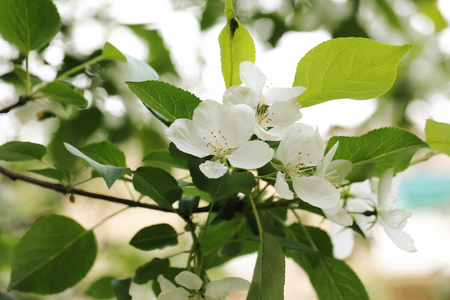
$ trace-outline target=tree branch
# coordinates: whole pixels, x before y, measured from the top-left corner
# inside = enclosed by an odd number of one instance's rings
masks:
[[[115,203],[118,203],[132,207],[138,207],[156,210],[166,212],[174,212],[174,210],[167,208],[159,206],[135,201],[101,194],[94,193],[75,188],[68,190],[64,185],[49,182],[38,179],[15,172],[1,166],[0,167],[0,173],[4,175],[12,180],[19,180],[23,181],[39,186],[56,191],[63,194],[72,194],[84,196],[91,198],[103,200]],[[199,208],[196,212],[205,212],[209,210],[209,206]]]
[[[4,114],[9,112],[11,110],[17,107],[18,107],[22,106],[26,104],[26,102],[22,96],[20,96],[18,102],[7,107],[0,110],[0,114]]]

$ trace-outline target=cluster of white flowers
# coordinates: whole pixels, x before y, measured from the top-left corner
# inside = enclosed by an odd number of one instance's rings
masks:
[[[301,117],[300,105],[295,99],[306,90],[302,87],[284,88],[267,88],[266,77],[253,63],[245,61],[240,64],[240,77],[243,85],[232,86],[224,93],[223,104],[212,100],[203,100],[194,111],[192,120],[186,119],[177,119],[166,131],[167,136],[181,151],[200,158],[213,157],[199,166],[200,170],[209,178],[220,178],[228,172],[230,166],[250,170],[260,168],[275,159],[280,163],[271,163],[277,170],[275,188],[280,197],[291,200],[296,196],[302,200],[323,210],[328,219],[343,226],[350,226],[355,221],[364,232],[369,231],[376,222],[384,227],[387,233],[399,247],[407,251],[414,251],[414,245],[410,237],[402,231],[410,214],[392,207],[397,195],[391,195],[393,169],[381,177],[378,194],[360,197],[361,201],[348,201],[342,205],[341,194],[338,189],[347,174],[351,171],[352,163],[347,160],[332,160],[338,146],[338,142],[325,154],[324,142],[317,129],[298,121]],[[280,141],[276,154],[266,141]],[[351,184],[352,187],[358,188],[358,184]]]

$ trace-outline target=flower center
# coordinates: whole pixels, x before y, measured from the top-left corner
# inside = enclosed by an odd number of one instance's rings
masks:
[[[206,143],[206,147],[211,149],[215,157],[222,159],[226,153],[226,152],[229,148],[228,144],[227,139],[221,132],[221,130],[216,131],[218,132],[212,131],[210,132],[209,136],[205,137],[203,137],[203,139]]]
[[[255,116],[259,125],[261,125],[265,129],[272,120],[271,117],[274,114],[272,113],[269,114],[268,110],[269,106],[265,104],[261,105],[260,103],[257,108],[255,110]]]

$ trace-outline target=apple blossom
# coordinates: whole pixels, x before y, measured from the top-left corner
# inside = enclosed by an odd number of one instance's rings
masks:
[[[255,169],[261,167],[266,164],[272,159],[274,151],[264,141],[248,141],[253,134],[253,110],[246,105],[242,104],[235,105],[229,104],[222,105],[216,101],[210,100],[203,100],[194,111],[192,120],[186,119],[177,119],[166,131],[167,136],[176,146],[179,150],[201,158],[213,155],[211,160],[201,164],[200,169],[208,178],[218,178],[224,175],[228,171],[227,161],[234,167],[246,169]]]
[[[223,100],[224,103],[245,104],[251,107],[254,111],[255,118],[254,127],[254,132],[260,139],[273,141],[280,140],[282,136],[290,126],[301,118],[300,109],[301,105],[293,99],[303,93],[306,89],[302,87],[282,88],[271,88],[265,91],[266,77],[254,64],[248,61],[245,61],[240,64],[240,76],[243,86],[232,86],[224,93]]]
[[[175,277],[175,282],[183,287],[177,287],[172,283],[166,279],[163,275],[159,275],[157,279],[161,288],[161,292],[157,300],[186,300],[190,299],[195,300],[199,300],[203,299],[210,300],[224,300],[228,299],[228,293],[232,290],[248,290],[250,285],[248,281],[244,279],[235,277],[230,277],[210,282],[206,284],[194,273],[187,271],[183,271]]]
[[[280,170],[277,174],[275,188],[280,196],[287,199],[294,199],[294,194],[289,188],[286,178],[289,177],[292,181],[292,185],[295,192],[300,199],[317,207],[327,209],[335,208],[339,204],[340,193],[330,181],[325,178],[327,176],[331,179],[333,173],[326,173],[327,169],[336,150],[337,144],[323,158],[324,147],[322,138],[319,133],[310,126],[303,124],[297,124],[288,131],[281,141],[277,152],[278,158],[281,162],[283,166],[276,166]]]

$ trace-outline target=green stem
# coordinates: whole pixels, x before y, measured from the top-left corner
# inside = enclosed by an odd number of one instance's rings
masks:
[[[25,92],[25,96],[27,99],[30,94],[31,84],[31,79],[29,69],[29,50],[26,54],[26,75]]]
[[[300,217],[294,209],[291,209],[292,213],[293,213],[297,220],[297,221],[302,228],[303,232],[304,231],[307,238],[311,246],[314,250],[319,251],[318,248],[314,242],[312,238],[307,229],[302,222]]]
[[[69,70],[55,78],[54,82],[62,79],[85,68],[90,65],[98,62],[104,59],[103,55],[100,55],[88,61]]]
[[[193,262],[194,267],[193,265],[193,270],[195,274],[201,277],[202,265],[202,260],[201,245],[195,233],[195,227],[192,221],[189,219],[190,220],[186,220],[193,240],[193,243],[191,248],[186,268],[189,270],[192,268],[191,266],[191,262]]]
[[[117,211],[110,215],[105,218],[91,228],[90,231],[92,231],[103,224],[110,219],[126,210],[130,208],[131,207],[125,207]]]
[[[252,197],[249,197],[253,212],[254,213],[257,224],[258,229],[260,237],[260,245],[262,248],[263,240],[263,230],[261,221],[259,217],[258,211],[257,210],[256,205]]]

